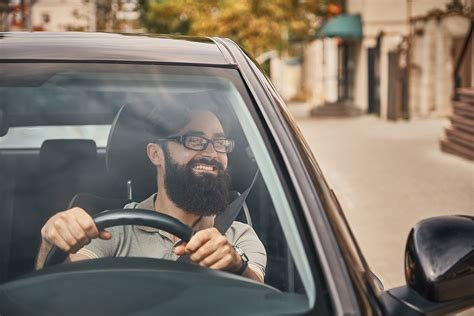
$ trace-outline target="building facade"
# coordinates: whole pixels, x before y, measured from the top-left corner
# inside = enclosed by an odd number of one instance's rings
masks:
[[[336,24],[330,26],[331,20],[326,23],[331,31],[324,33],[324,24],[319,37],[305,45],[302,67],[302,85],[309,102],[316,108],[345,102],[365,113],[373,113],[387,119],[397,119],[415,117],[436,117],[449,115],[451,110],[451,101],[453,94],[453,73],[459,52],[469,30],[473,14],[473,0],[405,0],[346,0],[346,17]],[[463,63],[465,85],[470,86],[474,84],[472,79],[474,56],[471,49],[469,53],[468,61]],[[360,19],[360,36],[352,34],[357,25],[348,23],[348,17]]]
[[[23,0],[7,0],[9,4],[5,6],[8,10],[4,9],[0,2],[0,26],[2,31],[46,31],[53,32],[76,31],[86,31],[93,32],[97,31],[135,33],[136,32],[143,32],[139,24],[138,0]]]

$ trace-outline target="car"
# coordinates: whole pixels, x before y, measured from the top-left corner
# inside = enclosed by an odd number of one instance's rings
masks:
[[[265,315],[269,314],[322,315],[408,315],[454,313],[474,306],[474,285],[473,217],[466,215],[428,218],[414,226],[407,238],[405,261],[406,286],[386,290],[371,271],[353,235],[335,195],[326,181],[310,149],[282,99],[258,64],[232,40],[220,38],[70,32],[66,33],[0,33],[0,189],[0,315],[150,315],[165,314]],[[122,208],[131,201],[139,201],[158,190],[145,151],[146,144],[152,136],[149,128],[165,109],[179,109],[175,115],[184,115],[182,110],[199,105],[211,106],[236,145],[229,157],[232,189],[236,192],[236,219],[253,227],[268,252],[264,284],[229,272],[213,270],[184,261],[134,257],[112,257],[74,262],[63,262],[67,255],[55,247],[49,254],[44,269],[35,270],[34,264],[41,240],[41,228],[51,215],[74,206],[80,206],[93,215],[99,229],[120,225],[146,225],[165,230],[186,241],[195,232],[176,219]]]

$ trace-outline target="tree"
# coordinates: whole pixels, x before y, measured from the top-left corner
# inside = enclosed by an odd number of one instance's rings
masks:
[[[147,32],[204,36],[216,36],[227,37],[237,42],[255,56],[272,49],[283,50],[288,47],[289,42],[296,40],[301,41],[313,35],[317,26],[317,18],[327,1],[323,0],[223,0],[194,1],[188,0],[140,0],[141,8],[141,20]]]

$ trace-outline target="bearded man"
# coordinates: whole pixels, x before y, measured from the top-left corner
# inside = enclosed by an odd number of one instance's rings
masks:
[[[188,255],[191,261],[204,267],[236,273],[263,283],[266,263],[266,251],[255,232],[249,225],[235,221],[223,236],[214,226],[215,215],[224,210],[229,203],[230,177],[228,170],[228,154],[233,150],[234,140],[226,138],[220,120],[213,112],[206,110],[193,110],[185,125],[167,135],[159,135],[155,141],[147,144],[146,149],[148,158],[156,170],[158,192],[142,202],[129,204],[124,208],[136,208],[154,210],[174,217],[197,231],[188,243],[183,243],[176,237],[170,234],[153,228],[140,226],[123,226],[110,228],[106,231],[98,231],[93,219],[85,210],[77,207],[57,213],[48,220],[41,230],[42,240],[36,264],[37,269],[42,267],[49,251],[54,245],[69,253],[68,261],[74,261],[107,257],[147,257],[174,260],[183,255]]]

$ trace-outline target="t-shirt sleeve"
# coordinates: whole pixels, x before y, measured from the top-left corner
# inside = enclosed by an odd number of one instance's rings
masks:
[[[226,233],[226,236],[231,243],[236,246],[240,248],[244,251],[247,256],[249,260],[248,265],[254,270],[260,271],[263,277],[265,276],[265,272],[267,260],[266,250],[253,228],[249,225],[235,221]]]
[[[94,239],[87,245],[86,245],[76,253],[84,255],[92,259],[108,257],[116,257],[118,249],[121,239],[123,239],[123,227],[117,226],[119,227],[111,227],[106,229],[111,233],[112,237],[110,240],[103,240],[99,238]]]

